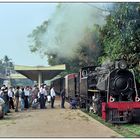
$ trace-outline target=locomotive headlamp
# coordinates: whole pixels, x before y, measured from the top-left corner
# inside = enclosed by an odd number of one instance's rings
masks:
[[[82,72],[82,76],[85,77],[86,77],[88,73],[86,72],[88,71],[84,70]]]
[[[110,98],[110,102],[114,102],[115,101],[115,97],[114,99],[111,95]]]
[[[137,95],[135,99],[136,102],[140,102],[140,99]]]
[[[120,60],[118,64],[118,67],[121,69],[126,69],[127,67],[127,65],[126,61],[122,60]]]

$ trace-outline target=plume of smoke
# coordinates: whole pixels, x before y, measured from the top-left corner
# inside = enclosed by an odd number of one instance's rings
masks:
[[[66,3],[65,4],[61,4],[59,8],[56,11],[50,21],[49,25],[48,25],[46,33],[44,35],[43,42],[44,46],[44,50],[48,53],[52,53],[56,54],[61,57],[63,57],[72,58],[76,56],[76,51],[79,46],[79,43],[84,42],[85,32],[88,29],[92,29],[94,24],[97,24],[102,25],[105,23],[104,18],[104,16],[102,16],[101,10],[97,9],[99,8],[93,7],[91,6],[86,3],[69,3],[71,4]],[[95,4],[97,3],[93,4],[91,5],[97,5]]]

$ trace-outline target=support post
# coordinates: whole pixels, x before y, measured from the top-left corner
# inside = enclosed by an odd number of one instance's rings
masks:
[[[40,71],[38,75],[38,86],[40,89],[40,87],[42,83],[42,72]]]

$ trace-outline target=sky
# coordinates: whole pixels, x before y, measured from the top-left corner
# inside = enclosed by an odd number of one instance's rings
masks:
[[[1,59],[6,55],[13,60],[11,61],[16,65],[20,65],[39,66],[37,65],[47,66],[48,64],[46,59],[42,59],[39,54],[35,54],[30,52],[29,45],[29,40],[27,36],[31,33],[33,29],[40,25],[46,20],[50,18],[54,12],[57,5],[57,3],[0,3],[0,59]]]

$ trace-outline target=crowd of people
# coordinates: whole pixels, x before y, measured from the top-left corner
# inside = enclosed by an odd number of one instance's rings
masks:
[[[12,109],[16,112],[28,110],[30,108],[36,109],[38,108],[42,109],[46,109],[48,104],[50,104],[51,108],[54,108],[54,105],[56,94],[54,87],[52,85],[49,89],[46,84],[42,84],[40,87],[40,88],[36,85],[33,87],[25,86],[27,87],[18,87],[20,86],[14,87],[8,87],[4,85],[0,88],[0,98],[4,100],[4,107],[3,105],[4,110],[4,114],[7,115],[10,111]],[[65,99],[65,91],[64,88],[61,92],[61,108],[66,108],[64,107]],[[46,104],[47,102],[47,106]]]
[[[1,103],[3,100],[3,110],[5,115],[8,115],[6,114],[11,112],[9,111],[13,109],[16,112],[29,110],[27,109],[31,108],[35,109],[39,108],[42,109],[46,109],[48,104],[51,108],[54,108],[54,104],[56,95],[55,89],[52,85],[49,89],[46,84],[42,84],[40,87],[40,88],[36,85],[32,87],[27,86],[25,87],[18,87],[20,86],[14,87],[8,87],[4,85],[1,87],[0,88],[0,99]],[[65,105],[65,89],[62,89],[60,93],[61,101],[61,108],[65,108],[64,103]],[[70,108],[75,109],[77,105],[77,100],[72,99],[70,103]]]

